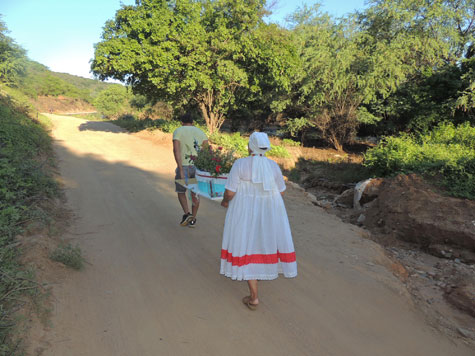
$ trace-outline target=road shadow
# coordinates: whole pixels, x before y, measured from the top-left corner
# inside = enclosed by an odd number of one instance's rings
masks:
[[[120,127],[109,122],[101,121],[88,121],[79,125],[79,131],[97,131],[101,132],[122,133],[126,133],[126,131]]]

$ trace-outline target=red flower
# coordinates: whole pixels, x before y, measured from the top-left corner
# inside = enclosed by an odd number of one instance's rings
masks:
[[[212,161],[216,161],[217,159],[214,157],[211,158]]]
[[[219,149],[220,151],[224,148],[222,147],[218,147],[218,151]]]
[[[220,164],[219,166],[218,164],[215,169],[217,174],[218,173],[219,173],[221,168]]]
[[[190,160],[194,161],[196,158],[196,156],[190,155]]]
[[[218,158],[217,157],[216,162],[221,162],[221,160],[222,159]]]

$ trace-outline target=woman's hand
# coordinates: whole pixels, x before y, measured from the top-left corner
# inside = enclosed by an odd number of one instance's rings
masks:
[[[236,193],[231,191],[227,189],[226,188],[223,197],[223,199],[221,203],[221,207],[222,206],[228,209],[229,201],[233,199],[233,198]]]

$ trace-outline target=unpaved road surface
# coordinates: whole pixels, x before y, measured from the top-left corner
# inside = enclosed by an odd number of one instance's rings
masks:
[[[225,210],[216,202],[203,201],[199,213],[197,227],[193,229],[178,226],[181,215],[173,184],[174,161],[170,148],[123,132],[109,123],[86,121],[74,118],[51,115],[55,124],[54,138],[69,205],[75,216],[64,238],[80,245],[89,263],[83,271],[70,273],[52,288],[54,304],[50,327],[45,328],[31,345],[32,350],[42,350],[41,355],[78,356],[246,355],[387,356],[473,356],[474,352],[460,340],[451,340],[428,325],[412,303],[401,282],[384,266],[390,263],[376,244],[362,237],[362,232],[307,202],[302,192],[289,187],[285,199],[296,246],[299,274],[294,280],[281,278],[260,284],[261,303],[257,311],[249,311],[240,302],[247,291],[246,282],[235,282],[219,275],[219,259]]]

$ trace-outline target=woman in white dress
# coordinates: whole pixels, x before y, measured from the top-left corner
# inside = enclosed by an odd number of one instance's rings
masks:
[[[249,157],[238,159],[234,164],[229,174],[223,199],[221,206],[228,208],[225,221],[221,254],[221,266],[220,273],[234,280],[247,280],[249,288],[250,295],[243,298],[243,302],[250,310],[255,310],[259,304],[257,280],[273,280],[281,273],[288,278],[294,277],[298,274],[294,247],[288,219],[282,196],[286,187],[281,171],[277,163],[265,157],[265,152],[270,149],[270,144],[267,134],[254,131],[249,140]]]

